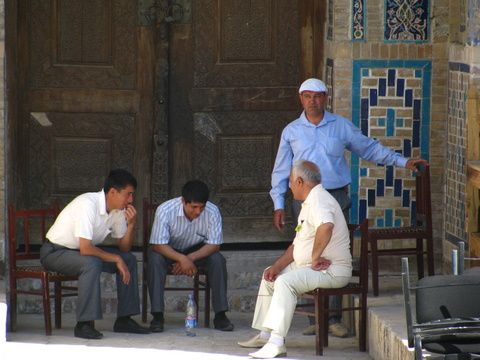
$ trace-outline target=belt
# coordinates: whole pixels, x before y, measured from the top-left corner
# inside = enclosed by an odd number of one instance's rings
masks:
[[[339,188],[331,189],[326,189],[327,191],[331,193],[333,192],[342,191],[347,192],[348,190],[348,185],[346,185],[344,186]]]

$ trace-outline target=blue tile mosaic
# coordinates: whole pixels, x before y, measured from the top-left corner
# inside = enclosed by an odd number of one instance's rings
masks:
[[[370,131],[375,130],[375,137],[382,142],[388,139],[390,143],[399,143],[393,150],[407,157],[420,156],[428,160],[429,156],[431,69],[431,61],[425,60],[353,60],[352,97],[352,122],[360,128],[367,137]],[[357,222],[367,217],[377,226],[391,226],[395,223],[410,224],[412,213],[403,211],[397,214],[396,209],[410,209],[415,199],[412,195],[413,181],[405,182],[413,177],[408,173],[396,173],[393,166],[386,166],[383,177],[376,172],[365,171],[360,169],[377,169],[381,164],[372,164],[367,161],[359,159],[357,155],[352,154],[351,161],[351,189],[352,205],[350,216],[352,222]],[[376,187],[372,189],[372,180]]]
[[[328,12],[327,31],[327,39],[329,40],[333,40],[333,36],[334,18],[334,0],[328,0]]]
[[[385,42],[407,42],[422,43],[429,40],[429,0],[385,0],[384,37]]]
[[[353,0],[352,3],[352,40],[356,41],[361,40],[365,40],[365,25],[366,20],[365,11],[365,0]]]
[[[402,225],[402,220],[400,219],[395,219],[394,224],[395,227],[401,227]]]
[[[384,219],[382,218],[377,218],[376,221],[376,226],[382,228],[380,227],[384,227]]]

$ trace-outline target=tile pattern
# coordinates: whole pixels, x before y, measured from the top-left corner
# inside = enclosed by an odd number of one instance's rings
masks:
[[[467,43],[471,45],[480,45],[480,0],[468,0],[468,12],[467,25],[468,23]]]
[[[380,140],[384,145],[392,148],[406,157],[416,157],[429,158],[431,61],[371,60],[355,60],[353,64],[352,120],[361,130],[364,135]],[[375,227],[402,226],[410,225],[413,214],[412,209],[415,205],[415,180],[410,171],[404,169],[369,163],[352,153],[351,162],[351,171],[352,179],[351,188],[352,206],[350,215],[353,222],[361,221],[368,217]]]
[[[334,18],[334,0],[328,0],[328,8],[327,35],[327,39],[329,40],[333,40],[333,36]]]
[[[466,64],[449,62],[449,69],[448,113],[447,130],[447,135],[446,168],[445,179],[446,183],[445,226],[446,238],[456,238],[465,241],[467,240],[466,227],[465,221],[466,215],[465,202],[466,180],[466,147],[467,139],[466,122],[467,92],[468,94],[470,66]]]
[[[352,40],[356,41],[361,40],[365,40],[366,23],[365,10],[365,0],[353,0],[352,3]]]
[[[326,108],[328,112],[333,112],[334,106],[333,107],[334,95],[334,60],[330,58],[327,58],[326,60],[325,81],[328,91],[329,96],[327,102]]]
[[[429,16],[429,0],[385,0],[385,16],[384,33],[385,41],[390,42],[424,42],[428,41],[429,26],[428,22]]]

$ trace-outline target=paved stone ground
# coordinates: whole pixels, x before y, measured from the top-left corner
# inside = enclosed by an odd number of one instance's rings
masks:
[[[242,348],[236,345],[236,341],[245,340],[256,333],[250,327],[252,314],[240,313],[234,313],[228,314],[235,325],[235,332],[222,332],[212,329],[200,328],[196,329],[197,337],[187,337],[184,332],[183,325],[183,313],[166,314],[166,328],[164,333],[144,335],[122,334],[114,333],[112,329],[114,318],[110,316],[96,323],[96,328],[104,333],[104,339],[95,341],[80,339],[73,337],[73,327],[75,323],[73,317],[68,316],[63,319],[62,329],[54,329],[52,336],[48,337],[44,335],[43,322],[42,316],[36,315],[19,314],[17,332],[7,333],[7,342],[0,345],[0,359],[6,359],[25,358],[31,355],[37,360],[44,359],[52,360],[57,359],[67,360],[76,359],[106,359],[120,356],[122,358],[165,359],[246,359],[251,350]],[[292,328],[286,340],[288,359],[319,359],[314,353],[314,336],[302,336],[301,331],[308,323],[305,317],[296,315],[293,322]],[[358,343],[355,337],[340,339],[329,337],[329,347],[325,349],[322,359],[326,360],[335,359],[371,359],[367,353],[358,352]]]

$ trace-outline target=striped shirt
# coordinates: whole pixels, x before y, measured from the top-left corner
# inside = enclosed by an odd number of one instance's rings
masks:
[[[157,208],[150,238],[150,244],[168,244],[173,248],[181,251],[203,242],[210,244],[219,245],[223,243],[222,226],[222,219],[218,207],[211,202],[207,201],[206,205],[199,217],[191,221],[185,216],[181,197],[177,197],[163,203]]]

